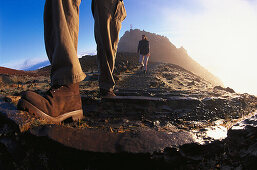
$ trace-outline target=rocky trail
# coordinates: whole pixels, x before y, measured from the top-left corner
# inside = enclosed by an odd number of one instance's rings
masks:
[[[84,119],[78,122],[65,121],[59,125],[54,125],[35,118],[24,112],[16,110],[16,104],[19,99],[20,91],[30,89],[40,93],[48,88],[49,79],[44,77],[40,78],[19,80],[15,77],[8,77],[13,84],[1,89],[0,110],[0,169],[255,169],[257,157],[256,150],[257,139],[256,120],[257,97],[247,94],[238,94],[231,89],[213,85],[196,75],[176,65],[160,63],[151,63],[147,74],[143,73],[136,64],[124,60],[120,62],[115,77],[117,84],[115,90],[117,97],[102,99],[98,98],[97,74],[91,67],[91,71],[87,72],[88,76],[80,85],[84,112]]]

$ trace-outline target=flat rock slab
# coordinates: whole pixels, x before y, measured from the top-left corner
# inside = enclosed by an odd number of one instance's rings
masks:
[[[43,126],[30,129],[30,133],[37,136],[44,136],[52,140],[60,143],[66,146],[81,150],[93,152],[110,153],[120,153],[124,152],[131,153],[151,153],[159,151],[163,151],[166,147],[173,147],[195,142],[193,135],[191,133],[184,131],[180,131],[167,134],[168,133],[153,130],[149,129],[140,129],[136,131],[130,131],[123,133],[118,133],[108,132],[98,129],[78,129],[60,126],[52,125]]]

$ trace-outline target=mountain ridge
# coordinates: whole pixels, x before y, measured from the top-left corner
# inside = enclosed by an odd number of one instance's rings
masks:
[[[142,31],[138,29],[129,29],[131,30],[125,32],[123,36],[120,39],[119,45],[118,48],[118,52],[127,52],[131,53],[137,51],[137,46],[140,39],[143,34],[147,36],[150,42],[151,47],[150,52],[151,52],[151,56],[149,60],[151,62],[161,62],[174,64],[178,65],[191,72],[203,78],[208,81],[214,85],[224,86],[221,80],[211,73],[205,68],[198,63],[188,55],[186,50],[182,47],[180,48],[176,48],[176,46],[170,42],[170,41],[167,37],[153,33],[145,31]]]

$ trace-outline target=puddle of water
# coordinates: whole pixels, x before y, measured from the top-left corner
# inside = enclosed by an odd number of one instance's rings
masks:
[[[215,122],[215,126],[212,126],[204,129],[198,130],[193,130],[192,132],[195,137],[196,142],[200,144],[210,143],[211,142],[217,140],[222,140],[226,138],[227,136],[228,129],[222,125],[224,121],[222,119]],[[246,118],[243,120],[237,123],[230,128],[233,130],[239,129],[243,129],[247,126],[257,127],[257,111],[255,112],[254,112],[250,118]]]
[[[222,126],[217,126],[208,128],[207,127],[206,136],[215,140],[222,140],[226,138],[227,136],[227,130],[228,132],[227,128],[226,128]]]
[[[220,140],[220,141],[226,138],[227,137],[227,133],[228,131],[226,127],[220,126],[212,126],[204,129],[198,130],[196,130],[192,131],[193,135],[195,138],[196,143],[203,144],[210,143],[216,140]]]

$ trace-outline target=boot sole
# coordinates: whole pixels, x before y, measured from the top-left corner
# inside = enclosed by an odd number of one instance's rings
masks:
[[[70,112],[65,113],[57,117],[52,117],[48,115],[29,102],[27,100],[23,99],[22,98],[19,102],[18,107],[22,109],[23,110],[27,111],[32,114],[39,118],[41,118],[47,121],[55,123],[59,123],[69,118],[72,118],[74,122],[75,121],[81,120],[83,117],[83,110],[78,110]]]

